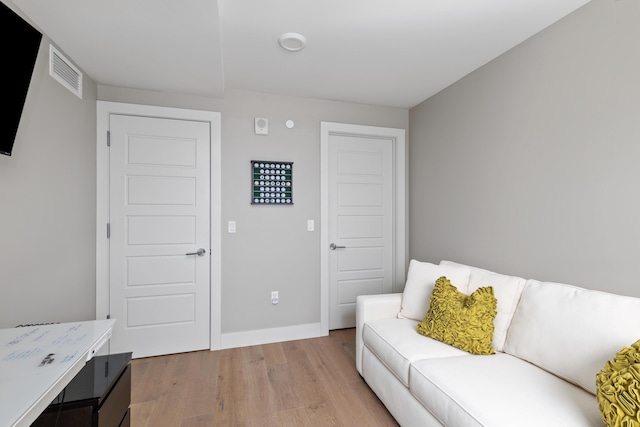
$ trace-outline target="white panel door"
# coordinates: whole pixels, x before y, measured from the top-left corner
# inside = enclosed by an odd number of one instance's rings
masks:
[[[355,327],[355,303],[358,295],[387,293],[392,292],[393,283],[394,183],[394,139],[359,135],[330,134],[328,143],[329,181],[329,329]]]
[[[109,172],[109,295],[110,317],[116,319],[110,352],[133,352],[133,358],[208,349],[210,336],[210,201],[210,124],[204,122],[112,114],[109,119],[110,137]]]

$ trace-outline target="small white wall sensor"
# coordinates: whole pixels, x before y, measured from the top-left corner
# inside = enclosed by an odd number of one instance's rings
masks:
[[[262,118],[256,117],[255,120],[255,134],[260,135],[268,135],[268,119],[266,118]]]

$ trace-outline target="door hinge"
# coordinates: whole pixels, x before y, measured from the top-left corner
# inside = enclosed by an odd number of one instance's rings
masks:
[[[107,146],[110,147],[110,131],[107,131]]]
[[[106,236],[108,240],[110,237],[110,223],[107,223],[106,232],[107,236]]]

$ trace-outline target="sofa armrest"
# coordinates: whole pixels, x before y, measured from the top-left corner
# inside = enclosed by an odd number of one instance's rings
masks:
[[[379,319],[396,318],[401,309],[402,293],[394,293],[390,294],[366,295],[358,295],[356,303],[356,367],[361,376],[362,374],[362,358],[364,346],[362,334],[364,325],[367,321]]]

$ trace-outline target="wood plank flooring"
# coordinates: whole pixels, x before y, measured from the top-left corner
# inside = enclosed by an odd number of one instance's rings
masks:
[[[275,426],[399,426],[355,370],[355,329],[334,330],[326,337],[215,351],[202,351],[132,360],[131,426],[136,427]]]

